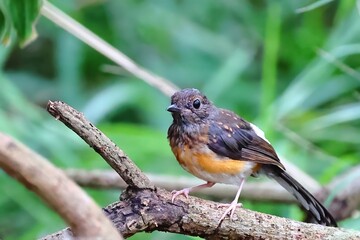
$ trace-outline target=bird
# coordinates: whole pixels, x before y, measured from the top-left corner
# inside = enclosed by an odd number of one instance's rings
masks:
[[[173,204],[178,196],[183,195],[187,198],[190,192],[204,188],[211,187],[217,183],[237,185],[238,189],[234,200],[229,204],[221,204],[220,207],[227,206],[227,208],[219,220],[219,224],[229,215],[232,220],[236,207],[241,207],[241,203],[238,203],[241,191],[245,181],[248,177],[263,174],[275,180],[296,198],[302,207],[308,211],[316,223],[323,225],[336,227],[337,224],[333,217],[321,203],[295,179],[287,173],[285,168],[271,144],[265,137],[264,132],[255,125],[247,121],[232,111],[216,107],[205,95],[195,88],[187,88],[175,92],[171,97],[171,105],[166,109],[171,113],[173,120],[168,130],[168,138],[171,149],[179,164],[187,171],[206,182],[200,185],[172,192]]]

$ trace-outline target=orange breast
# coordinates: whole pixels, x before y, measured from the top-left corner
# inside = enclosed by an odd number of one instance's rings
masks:
[[[233,160],[226,158],[219,159],[215,154],[202,153],[199,153],[195,154],[192,160],[196,162],[200,169],[209,173],[220,174],[229,174],[233,175],[239,173],[244,169],[246,162],[237,160]]]
[[[209,149],[198,149],[197,147],[189,148],[187,145],[182,148],[173,148],[173,151],[177,159],[181,166],[189,172],[198,177],[207,181],[224,182],[219,176],[223,179],[225,175],[231,176],[240,175],[248,176],[256,170],[260,165],[250,162],[237,160],[233,160],[226,157],[221,157],[216,154]]]

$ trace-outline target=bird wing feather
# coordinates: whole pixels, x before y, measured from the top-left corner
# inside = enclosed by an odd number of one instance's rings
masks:
[[[250,161],[263,164],[275,165],[283,169],[285,168],[281,163],[275,151],[268,141],[264,139],[256,133],[249,123],[246,122],[240,118],[237,124],[225,124],[232,121],[224,121],[224,123],[213,122],[210,126],[209,131],[209,136],[210,140],[208,146],[212,151],[221,156],[224,156],[232,159],[244,161]]]

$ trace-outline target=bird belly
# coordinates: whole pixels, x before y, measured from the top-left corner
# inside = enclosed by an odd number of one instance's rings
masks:
[[[222,157],[218,155],[212,151],[208,148],[204,148],[200,149],[195,147],[189,148],[187,145],[182,148],[177,148],[173,149],[176,157],[181,166],[186,170],[197,177],[206,181],[218,183],[232,184],[236,185],[240,182],[242,178],[246,178],[254,172],[256,172],[260,166],[259,164],[252,162],[238,160],[234,160],[226,157]]]

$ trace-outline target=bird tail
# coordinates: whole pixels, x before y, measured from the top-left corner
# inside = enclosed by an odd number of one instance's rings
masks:
[[[310,213],[316,222],[322,225],[331,226],[337,227],[336,222],[332,216],[324,206],[309,192],[298,182],[282,169],[276,166],[272,165],[264,166],[263,165],[263,169],[267,176],[274,179],[289,192],[295,197],[302,206],[304,208]]]

